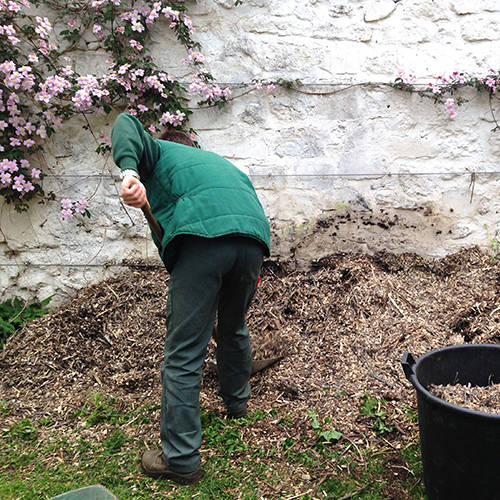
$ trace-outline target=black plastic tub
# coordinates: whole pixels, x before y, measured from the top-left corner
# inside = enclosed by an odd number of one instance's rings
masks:
[[[413,385],[417,392],[419,424],[425,489],[429,500],[500,500],[500,415],[490,414],[474,411],[451,404],[431,394],[427,389],[430,384],[442,385],[455,384],[478,386],[500,383],[500,345],[460,345],[433,350],[415,360],[409,352],[403,356],[402,364],[406,377]]]

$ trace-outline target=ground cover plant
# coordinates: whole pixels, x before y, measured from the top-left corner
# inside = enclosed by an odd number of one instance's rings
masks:
[[[197,486],[183,487],[145,477],[139,469],[139,456],[145,449],[158,447],[160,395],[159,368],[163,358],[164,318],[168,275],[159,267],[131,262],[123,276],[87,288],[66,307],[33,321],[9,338],[0,354],[0,498],[10,499],[44,499],[90,484],[103,484],[121,500],[154,498],[331,499],[409,500],[424,499],[415,392],[401,370],[401,358],[406,351],[417,357],[436,347],[462,343],[498,343],[500,267],[497,260],[473,247],[439,260],[424,259],[413,254],[335,255],[312,263],[309,269],[297,272],[286,263],[267,261],[249,319],[255,358],[282,355],[280,362],[253,377],[248,418],[229,420],[217,395],[217,377],[207,361],[201,392],[203,433],[202,458],[206,476]],[[209,345],[208,362],[213,358],[214,346]]]
[[[12,299],[3,301],[0,305],[0,348],[2,347],[6,339],[27,322],[50,312],[50,309],[47,307],[51,300],[51,296],[40,302],[27,303],[19,298],[15,297]]]

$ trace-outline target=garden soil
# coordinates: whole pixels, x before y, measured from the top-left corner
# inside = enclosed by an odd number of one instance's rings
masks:
[[[301,465],[289,463],[282,443],[293,443],[294,450],[314,449],[315,438],[310,412],[316,412],[320,424],[343,434],[336,446],[343,442],[361,460],[367,449],[394,451],[391,474],[385,478],[385,498],[404,500],[409,494],[399,486],[411,474],[398,451],[419,437],[415,419],[408,418],[408,408],[416,411],[416,394],[400,367],[403,354],[409,351],[416,359],[433,348],[466,343],[498,343],[500,339],[500,265],[492,256],[472,247],[439,260],[426,259],[414,254],[339,254],[311,263],[309,271],[297,271],[285,262],[267,261],[263,267],[262,278],[248,316],[254,358],[284,356],[278,363],[253,377],[249,411],[270,413],[266,418],[241,429],[243,440],[262,449],[264,455],[274,449],[271,467],[281,470],[285,479],[280,485],[262,484],[261,498],[279,498],[282,491],[315,494],[315,484],[345,472],[333,462],[324,464],[315,477]],[[67,306],[33,322],[10,338],[0,353],[0,397],[11,411],[8,419],[50,419],[61,435],[91,435],[100,440],[105,429],[85,426],[84,417],[74,417],[94,394],[117,398],[124,411],[148,405],[150,421],[127,427],[131,443],[139,449],[159,446],[160,367],[163,359],[168,274],[160,268],[131,261],[124,275],[87,288]],[[201,406],[224,421],[227,415],[217,392],[217,374],[208,366],[214,357],[213,339],[209,346],[201,390]],[[381,437],[374,428],[375,419],[359,414],[367,397],[376,398],[386,412],[384,423],[394,430]],[[202,459],[214,451],[202,447]]]

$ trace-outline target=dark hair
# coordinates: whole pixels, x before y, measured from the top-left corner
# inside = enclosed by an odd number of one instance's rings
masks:
[[[189,135],[184,132],[176,130],[166,130],[160,135],[159,139],[171,142],[173,142],[193,147],[197,147],[194,142]]]

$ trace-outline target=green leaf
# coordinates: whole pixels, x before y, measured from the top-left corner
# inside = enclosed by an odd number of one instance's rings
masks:
[[[333,429],[321,432],[319,438],[327,442],[337,441],[338,440],[342,437],[342,433]]]
[[[316,429],[320,429],[320,425],[318,421],[318,417],[316,413],[311,411],[308,411],[308,415],[311,417],[312,421],[311,425],[313,429],[318,430]]]
[[[16,331],[15,327],[11,324],[1,319],[0,320],[0,340],[1,338],[5,338],[8,336],[12,334]]]
[[[42,301],[29,304],[17,297],[5,301],[0,304],[0,348],[3,344],[8,336],[12,335],[15,331],[26,323],[26,322],[42,316],[51,311],[46,307],[52,299],[52,295]]]

